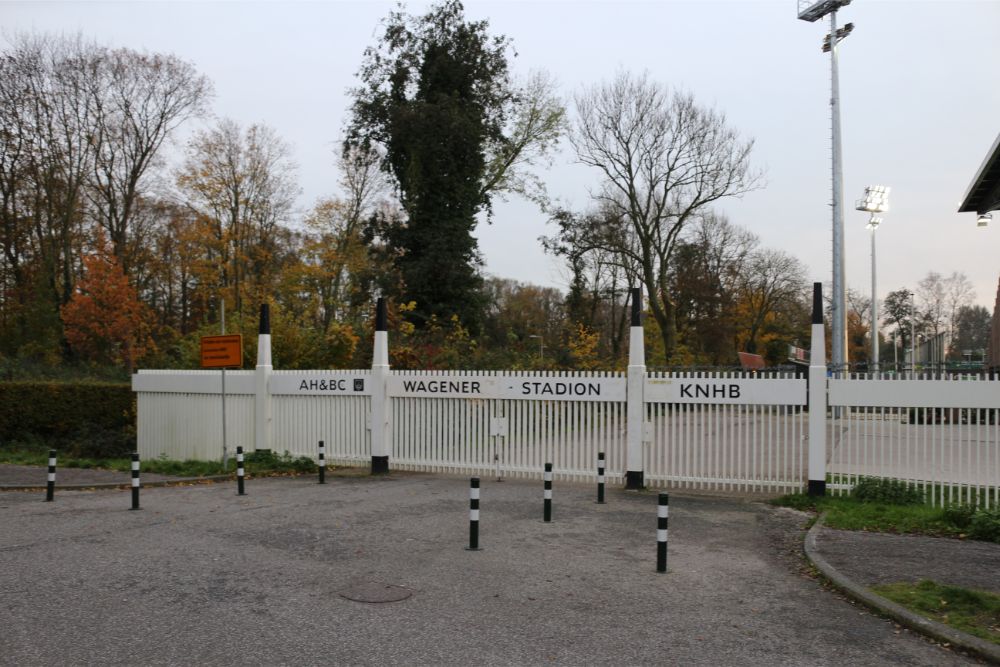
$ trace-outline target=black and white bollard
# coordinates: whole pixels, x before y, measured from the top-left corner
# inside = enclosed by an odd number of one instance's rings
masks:
[[[605,456],[604,452],[598,452],[597,471],[597,504],[605,504]]]
[[[544,501],[543,522],[551,522],[552,516],[552,463],[546,463],[544,469]]]
[[[131,456],[131,489],[132,503],[131,510],[140,510],[139,500],[140,482],[140,464],[138,452],[134,452]]]
[[[659,493],[658,505],[657,538],[657,572],[667,572],[667,567],[668,520],[668,502],[669,498],[667,493]]]
[[[244,484],[244,461],[243,446],[237,446],[237,452],[236,456],[237,462],[237,471],[238,495],[245,495]]]
[[[56,469],[56,450],[52,449],[49,453],[48,466],[47,488],[46,495],[46,501],[50,502],[54,500],[55,477]]]
[[[479,513],[480,491],[480,479],[476,477],[471,478],[470,495],[470,518],[469,545],[466,550],[476,551],[481,550],[479,546]]]
[[[319,484],[325,484],[325,474],[326,470],[325,457],[325,448],[324,441],[320,440],[318,444],[318,468]]]

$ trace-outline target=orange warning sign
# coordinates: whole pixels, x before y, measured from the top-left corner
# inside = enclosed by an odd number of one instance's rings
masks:
[[[242,366],[242,334],[204,336],[200,338],[201,368],[238,368]]]

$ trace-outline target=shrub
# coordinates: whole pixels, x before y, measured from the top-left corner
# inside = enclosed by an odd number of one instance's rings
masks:
[[[973,514],[969,525],[969,536],[975,539],[995,542],[1000,543],[1000,507],[995,507],[991,509],[980,509]]]
[[[860,502],[902,505],[916,505],[924,503],[923,493],[919,489],[909,486],[903,481],[891,479],[868,477],[863,477],[855,484],[851,495]]]
[[[943,516],[946,521],[957,528],[964,530],[968,528],[977,509],[975,505],[965,504],[955,504],[947,506],[943,510]]]
[[[80,457],[116,457],[126,455],[135,449],[135,400],[130,385],[116,383],[50,382],[37,382],[19,381],[0,383],[0,441],[39,443],[67,454]]]
[[[316,465],[311,458],[305,456],[293,457],[286,451],[283,455],[278,455],[269,450],[258,450],[246,454],[244,458],[248,472],[252,473],[258,470],[265,471],[290,472],[310,472],[316,469]]]

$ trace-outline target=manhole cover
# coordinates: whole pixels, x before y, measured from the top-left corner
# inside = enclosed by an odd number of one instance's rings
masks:
[[[399,586],[375,582],[365,582],[351,586],[339,593],[342,597],[354,601],[368,603],[385,603],[401,601],[410,597],[413,593],[409,589]]]

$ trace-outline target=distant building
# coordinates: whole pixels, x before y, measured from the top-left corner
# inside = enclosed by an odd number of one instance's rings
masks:
[[[1000,136],[999,134],[968,189],[958,212],[973,212],[979,214],[978,225],[987,226],[991,219],[991,211],[1000,210]],[[1000,284],[998,284],[998,292],[993,313],[986,363],[987,368],[1000,369]]]
[[[917,342],[914,348],[917,369],[924,368],[939,368],[946,360],[946,353],[951,344],[947,332],[940,332],[939,334],[930,336],[917,335]],[[910,349],[903,349],[904,365],[912,367],[910,356]]]

